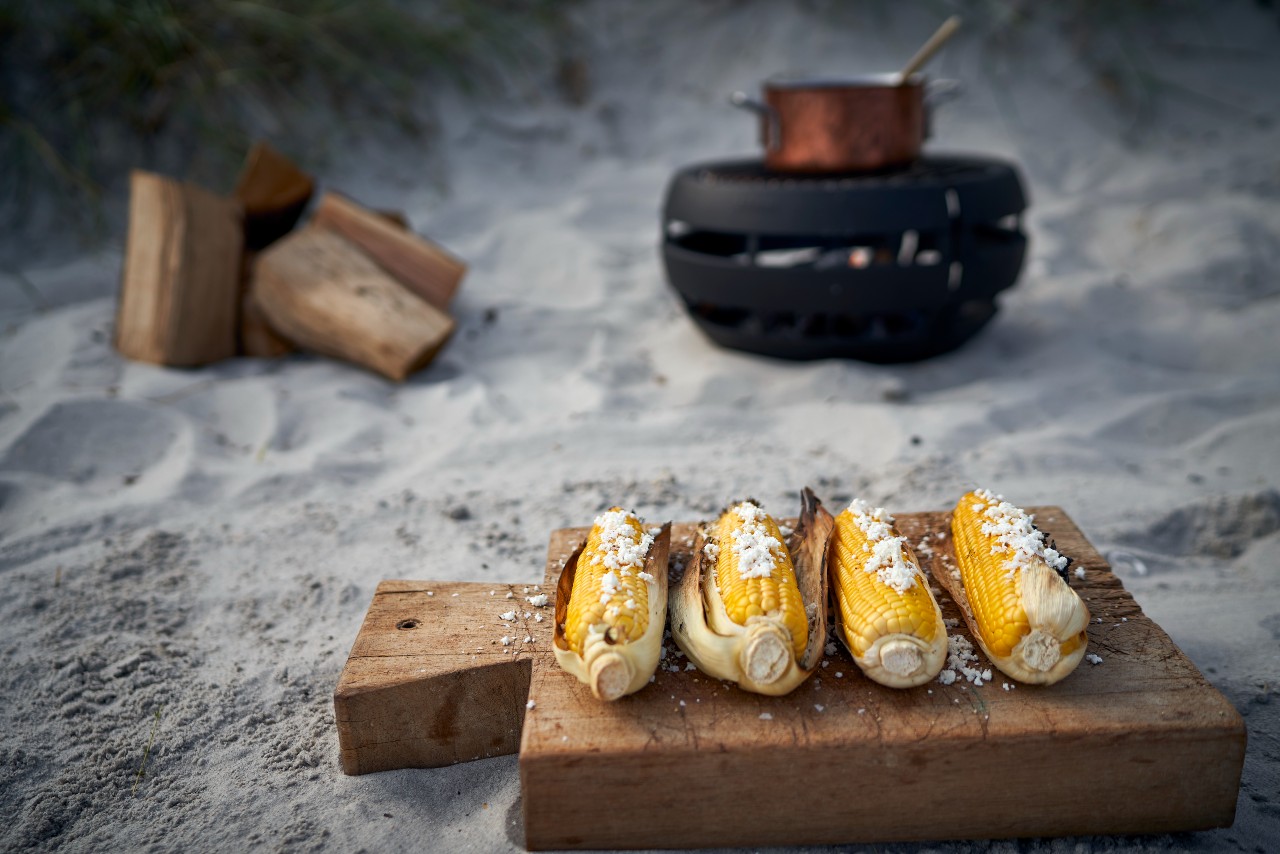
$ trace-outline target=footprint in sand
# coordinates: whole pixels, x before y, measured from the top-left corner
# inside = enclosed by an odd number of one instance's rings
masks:
[[[188,428],[175,415],[148,405],[124,401],[102,400],[78,400],[55,404],[33,423],[0,456],[0,471],[27,472],[70,483],[118,486],[123,481],[132,482],[164,461],[170,449]]]

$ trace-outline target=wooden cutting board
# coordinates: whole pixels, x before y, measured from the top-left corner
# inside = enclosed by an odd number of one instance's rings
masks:
[[[595,701],[586,688],[557,667],[551,647],[552,603],[538,609],[524,601],[532,587],[392,582],[381,584],[335,695],[343,767],[348,773],[436,765],[513,751],[518,740],[526,843],[530,849],[734,846],[1186,831],[1232,824],[1245,747],[1243,719],[1135,602],[1060,507],[1033,508],[1038,524],[1086,574],[1072,583],[1091,610],[1090,649],[1103,663],[1086,663],[1056,686],[1016,685],[993,668],[993,681],[979,687],[962,680],[901,691],[884,688],[862,677],[841,646],[813,678],[785,698],[761,697],[687,669],[668,639],[670,669],[660,669],[651,686],[612,705]],[[542,592],[552,595],[564,560],[588,531],[577,527],[552,533]],[[948,527],[949,513],[900,514],[899,527],[912,543]],[[673,525],[672,565],[686,563],[694,525]],[[952,558],[949,536],[919,558],[930,571]],[[939,597],[946,617],[959,618],[946,594]],[[518,611],[513,622],[497,618],[512,607]],[[963,621],[951,632],[969,636]]]

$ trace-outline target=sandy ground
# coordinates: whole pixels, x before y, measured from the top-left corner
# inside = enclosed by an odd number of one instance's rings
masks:
[[[978,150],[1017,158],[1033,194],[1031,262],[990,329],[955,354],[919,365],[880,367],[851,362],[783,363],[717,350],[697,332],[666,285],[655,249],[663,184],[678,164],[755,150],[752,121],[725,105],[725,94],[781,69],[850,72],[894,67],[937,19],[809,11],[759,3],[593,5],[576,11],[589,89],[576,106],[543,80],[515,81],[502,96],[439,95],[440,137],[417,146],[361,144],[358,157],[333,163],[329,183],[372,205],[395,207],[473,265],[456,306],[460,332],[434,364],[401,387],[326,359],[238,360],[191,372],[124,362],[111,348],[119,246],[0,274],[0,848],[21,849],[520,850],[519,789],[515,757],[348,779],[338,771],[331,692],[377,582],[385,578],[537,581],[549,533],[619,501],[654,519],[698,519],[744,493],[786,509],[808,483],[831,505],[859,495],[901,511],[947,507],[967,487],[984,484],[1020,503],[1065,506],[1149,613],[1246,717],[1250,740],[1234,828],[1196,834],[888,847],[906,851],[1274,850],[1280,835],[1280,560],[1280,154],[1280,91],[1260,81],[1280,79],[1276,18],[1249,6],[1176,17],[1143,38],[1141,66],[1157,78],[1150,110],[1112,94],[1065,36],[1033,26],[1000,48],[971,33],[939,59],[933,71],[965,80],[967,95],[939,112],[933,150]],[[1111,49],[1104,33],[1089,48],[1105,61]]]

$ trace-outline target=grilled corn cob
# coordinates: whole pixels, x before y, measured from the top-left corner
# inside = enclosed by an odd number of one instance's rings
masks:
[[[584,545],[567,563],[557,591],[555,649],[558,664],[590,687],[596,698],[611,701],[641,689],[654,673],[659,659],[666,612],[669,524],[655,536],[646,532],[637,516],[616,507],[597,517]]]
[[[1084,656],[1087,644],[1088,609],[1059,573],[1065,569],[1068,560],[1048,545],[1028,514],[983,489],[963,495],[953,512],[952,529],[959,579],[940,579],[958,601],[973,634],[988,657],[1003,672],[1016,680],[1036,684],[1052,684],[1069,674]]]
[[[882,508],[871,509],[863,500],[856,500],[836,517],[828,555],[836,594],[842,638],[858,666],[870,678],[889,687],[904,688],[925,684],[937,675],[947,659],[948,641],[942,615],[912,550],[893,525],[893,518]]]
[[[777,696],[794,689],[812,672],[825,639],[825,550],[832,520],[806,488],[800,523],[792,539],[795,552],[789,551],[777,523],[757,504],[747,500],[728,509],[713,526],[699,532],[693,557],[672,600],[672,633],[676,642],[694,664],[710,676],[737,682],[745,690]]]

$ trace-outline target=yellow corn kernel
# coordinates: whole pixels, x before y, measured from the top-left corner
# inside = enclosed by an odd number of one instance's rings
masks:
[[[909,687],[925,683],[937,675],[946,660],[947,642],[941,612],[909,546],[893,525],[893,519],[881,507],[874,510],[858,499],[836,517],[830,547],[830,561],[833,569],[843,637],[856,663],[869,677],[892,687]]]
[[[653,540],[634,515],[616,506],[596,519],[577,565],[566,615],[564,635],[571,650],[581,656],[589,633],[593,627],[604,632],[610,644],[625,644],[641,637],[648,627],[649,609],[649,585],[643,569],[645,557]]]
[[[740,626],[746,626],[751,618],[764,618],[781,623],[789,634],[791,647],[796,659],[804,653],[808,640],[808,620],[791,559],[778,524],[754,502],[742,502],[723,513],[716,525],[716,538],[719,548],[715,561],[716,584],[724,609],[730,620]]]
[[[1056,571],[1065,568],[1066,560],[1047,545],[1027,514],[983,489],[963,495],[953,512],[952,529],[957,564],[975,636],[994,664],[1006,674],[1023,681],[1047,684],[1062,678],[1076,666],[1087,642],[1088,609]]]

